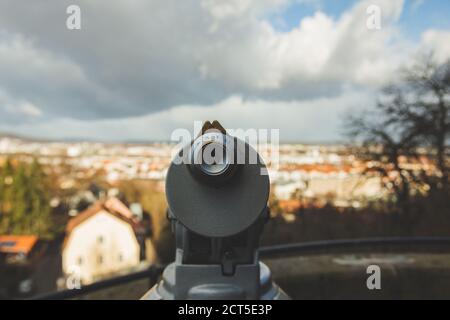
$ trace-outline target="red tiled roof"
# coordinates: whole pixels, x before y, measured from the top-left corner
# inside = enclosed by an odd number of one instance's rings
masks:
[[[33,235],[0,235],[0,253],[23,253],[28,255],[35,245],[38,240],[38,237]]]
[[[288,213],[294,212],[295,211],[299,209],[302,205],[301,201],[298,199],[291,199],[287,200],[280,200],[279,203],[279,207],[284,211]]]
[[[66,228],[66,232],[69,233],[77,226],[89,218],[101,211],[104,210],[130,223],[134,227],[136,223],[132,220],[133,218],[131,211],[117,198],[110,198],[103,201],[99,201],[94,204],[90,207],[84,211],[80,213],[75,217],[69,220]]]
[[[283,169],[289,171],[294,171],[317,172],[329,174],[329,173],[346,172],[350,172],[352,169],[352,167],[348,165],[344,165],[322,164],[286,164],[288,165],[283,165]]]

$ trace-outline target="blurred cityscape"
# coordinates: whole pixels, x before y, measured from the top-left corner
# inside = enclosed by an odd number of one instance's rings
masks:
[[[0,221],[0,251],[3,262],[2,276],[11,272],[11,277],[1,276],[3,297],[12,297],[67,288],[73,288],[115,275],[141,269],[153,263],[171,261],[173,254],[172,236],[165,216],[164,179],[176,144],[163,142],[143,144],[86,142],[62,142],[42,141],[5,135],[0,138],[0,203],[3,214]],[[378,162],[358,157],[358,147],[347,145],[280,144],[279,149],[279,162],[275,168],[268,163],[271,182],[270,206],[273,216],[263,243],[274,243],[299,240],[308,233],[297,224],[306,222],[308,214],[325,214],[330,208],[338,215],[357,213],[363,218],[365,210],[381,203],[388,203],[396,195],[385,186],[391,182],[389,178],[373,169]],[[406,170],[433,172],[434,167],[424,154],[418,158],[401,158],[401,166]],[[423,186],[412,193],[424,192]]]
[[[74,189],[79,190],[83,187],[83,183],[95,181],[103,183],[114,189],[126,181],[151,181],[156,191],[163,192],[166,173],[176,144],[163,142],[144,144],[120,144],[92,142],[63,142],[35,141],[7,136],[0,138],[0,160],[3,165],[8,159],[20,162],[31,163],[36,159],[42,166],[46,174],[53,177],[53,187],[62,191]],[[358,208],[366,205],[370,202],[386,199],[389,195],[382,184],[385,179],[375,171],[367,173],[378,164],[376,160],[358,158],[355,146],[327,144],[320,145],[304,144],[280,144],[279,149],[279,162],[274,169],[268,161],[269,172],[273,195],[286,212],[291,212],[301,207],[331,205],[338,207],[351,207]],[[420,159],[403,157],[400,160],[402,168],[419,172],[424,171],[432,173],[436,168],[427,157],[425,148]],[[51,202],[54,206],[63,200],[55,196]],[[263,148],[261,153],[263,157],[270,153],[270,149]],[[76,211],[69,211],[70,216],[76,215]]]

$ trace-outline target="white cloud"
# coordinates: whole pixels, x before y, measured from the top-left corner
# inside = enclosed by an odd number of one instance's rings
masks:
[[[39,115],[46,112],[52,116],[67,115],[78,117],[83,114],[89,114],[90,110],[83,105],[80,109],[80,104],[96,104],[100,101],[112,102],[116,97],[114,93],[103,88],[101,84],[91,81],[82,66],[70,60],[69,56],[61,55],[51,51],[37,47],[33,41],[19,34],[0,32],[0,89],[9,100],[26,101],[25,104],[17,104],[17,112],[37,115],[39,109]],[[40,103],[42,110],[34,106]],[[12,111],[11,103],[8,108]]]
[[[429,51],[433,51],[434,57],[438,63],[442,63],[447,61],[450,57],[450,31],[434,30],[429,30],[424,32],[422,36],[422,48]]]
[[[413,0],[412,3],[412,10],[417,10],[424,4],[424,0]]]
[[[10,97],[6,94],[0,90],[0,117],[8,120],[7,122],[16,124],[19,123],[28,123],[35,120],[41,116],[42,112],[40,108],[34,104],[29,101],[25,100],[16,100]]]
[[[422,48],[434,49],[441,60],[450,56],[448,31],[430,30],[424,34],[421,43],[411,43],[402,36],[396,25],[404,6],[404,0],[362,0],[336,18],[319,10],[298,22],[297,26],[286,32],[275,29],[266,17],[272,12],[282,12],[291,1],[317,2],[320,8],[320,0],[218,0],[150,1],[146,0],[120,1],[61,0],[50,4],[47,0],[34,0],[26,3],[14,0],[1,0],[0,5],[0,91],[8,97],[9,105],[27,114],[26,119],[35,119],[32,125],[6,126],[11,120],[20,121],[20,117],[0,105],[0,123],[6,129],[37,132],[47,136],[89,136],[122,138],[126,126],[126,136],[132,138],[166,138],[174,127],[190,126],[193,119],[220,118],[229,126],[284,127],[285,139],[318,139],[335,137],[338,113],[348,106],[365,105],[371,102],[373,91],[391,80],[396,69]],[[65,9],[68,4],[78,4],[82,11],[82,31],[68,31],[65,27]],[[381,6],[383,19],[381,30],[368,30],[366,26],[366,8],[373,4]]]
[[[225,2],[216,0],[190,1],[152,1],[136,0],[131,3],[120,1],[96,2],[85,0],[76,0],[82,11],[82,31],[68,31],[63,20],[68,0],[50,4],[42,0],[36,0],[31,4],[8,0],[3,0],[0,4],[0,28],[7,37],[0,38],[0,47],[4,49],[0,61],[3,75],[13,75],[12,79],[0,78],[0,86],[10,94],[42,106],[44,114],[89,119],[107,117],[123,117],[144,114],[183,104],[211,104],[236,94],[244,96],[276,100],[299,100],[316,96],[339,94],[345,84],[378,85],[388,78],[401,54],[400,45],[392,45],[396,30],[391,26],[401,12],[403,0],[378,0],[385,18],[385,27],[379,32],[367,31],[365,7],[375,1],[362,1],[337,19],[320,12],[302,20],[297,27],[287,33],[278,31],[265,19],[266,13],[284,9],[289,0],[234,0]]]
[[[243,23],[224,23],[219,26],[215,25],[214,33],[220,41],[205,44],[205,51],[202,55],[202,70],[205,76],[215,79],[220,79],[241,88],[246,87],[250,89],[282,89],[287,83],[312,81],[316,80],[333,81],[337,84],[343,82],[350,83],[379,85],[388,80],[398,66],[398,62],[404,58],[404,53],[410,48],[398,38],[394,23],[400,17],[403,6],[403,0],[394,0],[374,1],[370,0],[360,2],[336,20],[322,12],[316,12],[313,16],[304,18],[297,27],[288,32],[277,32],[267,21],[255,19],[251,16],[246,17]],[[382,7],[383,29],[378,31],[368,30],[366,26],[366,7],[375,3]]]
[[[29,102],[23,102],[17,106],[17,109],[19,112],[32,117],[37,117],[41,116],[42,112],[38,107],[33,104]]]
[[[8,80],[33,81],[45,79],[52,82],[53,85],[66,85],[71,82],[84,83],[86,80],[80,67],[74,64],[69,61],[55,55],[48,51],[36,48],[32,41],[21,35],[15,34],[4,34],[0,39],[0,72],[3,84]],[[24,75],[28,78],[19,78]]]
[[[201,0],[201,7],[217,20],[222,20],[239,17],[246,15],[260,16],[269,11],[284,8],[289,2],[289,0],[230,0],[226,1],[220,0]]]
[[[301,102],[297,101],[286,102],[280,101],[246,100],[239,96],[232,96],[216,104],[207,106],[193,105],[183,105],[167,110],[140,117],[93,121],[82,121],[70,119],[56,119],[48,122],[14,126],[15,131],[26,135],[37,131],[42,137],[59,138],[86,138],[88,134],[92,137],[109,141],[114,140],[121,141],[125,139],[140,140],[169,140],[172,131],[178,128],[186,128],[193,131],[194,121],[218,119],[226,128],[241,129],[253,128],[280,129],[280,136],[282,140],[298,141],[322,141],[337,140],[341,138],[337,133],[341,127],[342,115],[349,110],[367,106],[367,101],[373,100],[373,93],[366,91],[361,92],[349,91],[335,98],[319,98]],[[3,132],[13,128],[5,125],[0,127]]]

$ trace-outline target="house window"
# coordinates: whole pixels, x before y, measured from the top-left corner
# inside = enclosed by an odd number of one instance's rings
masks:
[[[103,257],[104,256],[100,255],[98,257],[98,264],[102,264],[103,262]]]
[[[104,240],[103,236],[99,236],[97,239],[98,243],[102,244],[104,241]]]
[[[80,255],[77,260],[77,263],[80,267],[83,263],[83,259]]]
[[[123,257],[122,253],[119,253],[118,260],[119,262],[123,262]]]

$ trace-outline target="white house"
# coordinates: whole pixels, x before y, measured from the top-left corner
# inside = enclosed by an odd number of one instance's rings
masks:
[[[139,265],[140,261],[140,246],[135,231],[136,222],[130,218],[131,214],[126,206],[115,198],[105,201],[99,202],[70,220],[67,226],[65,239],[62,254],[62,265],[64,274],[68,278],[72,277],[80,280],[82,284],[88,284],[107,276],[118,272],[128,270]]]

